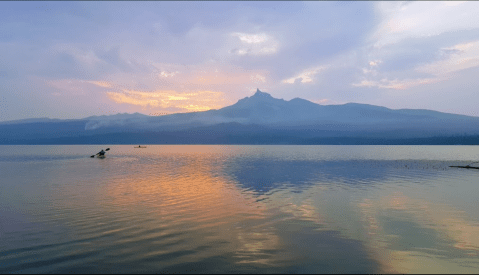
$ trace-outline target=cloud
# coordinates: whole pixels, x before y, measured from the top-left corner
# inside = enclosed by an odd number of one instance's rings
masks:
[[[408,223],[413,224],[419,228],[430,230],[434,235],[439,236],[450,245],[449,249],[453,248],[462,250],[470,256],[477,256],[477,251],[479,248],[479,228],[478,224],[468,217],[464,211],[455,208],[449,205],[435,202],[426,198],[415,195],[407,196],[401,192],[396,191],[392,193],[377,194],[374,199],[365,199],[356,205],[358,210],[362,217],[366,231],[370,237],[364,245],[376,248],[381,247],[380,243],[384,243],[393,242],[398,239],[396,235],[387,234],[387,224],[380,216],[386,211],[391,211],[389,217],[390,221],[404,221],[404,214],[408,216]],[[389,250],[384,247],[379,249],[380,254],[386,256],[377,258],[391,268],[390,273],[423,273],[417,268],[424,266],[426,272],[432,270],[428,264],[431,254],[423,251],[415,251],[413,254],[409,249]],[[433,261],[439,266],[436,270],[444,272],[444,267],[457,270],[458,266],[453,265],[449,262],[441,262],[436,259]]]
[[[30,82],[19,94],[32,98],[40,91],[49,98],[55,93],[62,93],[63,104],[72,95],[88,94],[85,98],[96,95],[96,102],[109,103],[112,110],[140,112],[145,108],[156,108],[155,112],[174,112],[178,110],[209,108],[207,104],[173,99],[186,97],[181,94],[199,91],[223,92],[223,106],[250,94],[250,88],[269,91],[274,97],[315,99],[327,98],[334,102],[350,102],[359,99],[372,104],[393,105],[400,101],[397,96],[391,98],[390,90],[409,89],[408,94],[425,106],[431,102],[422,98],[430,84],[447,79],[460,78],[459,73],[478,66],[479,21],[475,18],[479,11],[478,2],[307,2],[200,2],[196,3],[168,2],[117,3],[105,2],[46,3],[48,9],[37,9],[34,2],[3,4],[0,14],[0,64],[0,86],[10,79],[29,82],[29,76],[42,78],[41,87],[30,88],[38,83]],[[169,98],[165,96],[160,98],[128,93],[123,91],[140,91],[151,93],[158,91],[177,91]],[[177,103],[178,109],[162,109],[161,99]],[[88,106],[77,106],[89,111],[84,116],[93,115],[99,108],[92,103]],[[449,103],[459,107],[465,103],[458,98]],[[41,108],[50,113],[54,108],[52,104]],[[135,104],[117,104],[129,100]],[[471,83],[466,78],[462,83]]]
[[[383,71],[380,65],[384,62],[381,60],[373,60],[367,62],[368,66],[361,68],[361,72],[363,73],[361,80],[351,83],[351,86],[356,87],[366,87],[370,88],[373,87],[383,89],[405,90],[413,87],[421,85],[435,83],[444,79],[436,77],[419,77],[416,75],[408,78],[409,72],[404,75],[404,73],[396,71],[391,73],[392,72]]]
[[[417,68],[416,67],[416,71],[436,75],[443,75],[462,70],[474,67],[479,66],[479,41],[473,41],[473,42],[458,44],[452,47],[444,48],[439,50],[448,53],[446,59],[431,63],[423,65]]]
[[[442,3],[446,6],[456,6],[461,5],[465,3],[467,3],[467,1],[446,1]]]
[[[166,78],[175,76],[178,72],[179,71],[174,72],[164,71],[162,71],[159,76],[161,77],[165,77]]]
[[[255,74],[257,75],[251,75],[251,80],[256,83],[265,83],[266,81],[266,77],[259,74]]]
[[[99,87],[107,88],[111,88],[112,86],[112,84],[108,82],[104,81],[85,81],[88,83],[93,84]]]
[[[252,34],[244,33],[239,33],[231,33],[231,36],[238,37],[241,43],[236,45],[234,49],[230,50],[230,53],[242,56],[243,55],[271,55],[277,53],[279,46],[279,42],[270,35],[263,33]]]
[[[265,42],[270,38],[265,34],[252,34],[238,33],[234,33],[231,35],[236,36],[243,42],[249,44],[256,44]]]
[[[59,80],[54,80],[44,81],[48,86],[60,91],[69,95],[86,95],[87,88],[85,84],[84,86],[85,81],[74,79],[63,79]]]
[[[376,10],[382,21],[378,26],[372,37],[375,41],[375,47],[381,47],[392,43],[396,43],[404,39],[415,37],[426,37],[438,35],[447,32],[479,28],[479,22],[476,15],[479,11],[479,4],[469,1],[460,3],[445,1],[433,2],[376,2]]]
[[[106,92],[107,96],[113,101],[120,104],[127,104],[140,106],[144,108],[176,108],[183,112],[196,111],[203,111],[213,109],[221,108],[224,100],[224,96],[222,92],[203,91],[199,91],[191,93],[179,93],[175,91],[156,91],[152,92],[129,90],[124,90],[121,92]]]
[[[317,100],[312,100],[310,101],[318,104],[330,103],[329,102],[331,101],[328,99],[321,99]]]
[[[243,97],[248,87],[253,85],[258,88],[258,84],[265,84],[268,77],[267,71],[247,70],[235,67],[230,67],[214,63],[209,63],[190,66],[164,63],[160,64],[152,64],[150,73],[146,74],[121,72],[109,75],[108,80],[85,80],[79,79],[41,80],[65,95],[85,95],[93,93],[103,96],[105,101],[124,110],[126,106],[129,111],[140,112],[166,112],[171,113],[193,111],[202,111],[212,109],[218,109],[231,104]],[[169,77],[160,77],[162,71]],[[172,72],[176,73],[171,76]]]
[[[56,52],[57,53],[65,53],[70,55],[75,58],[78,62],[87,66],[92,66],[97,63],[103,61],[96,54],[93,50],[80,47],[77,45],[70,43],[60,43],[62,44],[57,44],[52,47],[52,51]]]
[[[352,84],[355,87],[372,87],[401,90],[408,89],[412,87],[440,82],[453,77],[452,73],[462,70],[479,66],[479,41],[471,41],[473,42],[460,43],[450,47],[439,48],[436,52],[436,56],[440,56],[440,59],[427,62],[423,62],[403,72],[397,71],[393,73],[382,72],[379,66],[380,62],[374,61],[369,63],[369,68],[362,68],[363,75],[370,76]],[[427,75],[430,77],[417,77],[421,75]],[[394,79],[390,79],[396,75]]]
[[[291,84],[296,83],[294,82],[299,81],[302,83],[309,83],[313,82],[313,77],[320,72],[325,70],[328,67],[323,66],[319,66],[319,67],[312,68],[305,70],[302,72],[293,77],[283,80],[282,83],[286,83]]]
[[[441,81],[441,79],[437,78],[424,78],[422,79],[406,79],[400,80],[396,79],[392,80],[386,79],[381,79],[380,81],[368,80],[363,80],[358,83],[353,83],[352,86],[357,87],[374,87],[388,89],[402,90],[410,88],[415,86],[434,83]]]

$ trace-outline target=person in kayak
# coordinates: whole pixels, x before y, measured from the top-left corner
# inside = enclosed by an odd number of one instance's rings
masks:
[[[94,158],[95,156],[99,157],[103,157],[101,158],[105,157],[106,150],[107,151],[111,150],[109,149],[111,148],[106,148],[105,152],[103,149],[98,153],[94,155],[91,156],[91,158]]]

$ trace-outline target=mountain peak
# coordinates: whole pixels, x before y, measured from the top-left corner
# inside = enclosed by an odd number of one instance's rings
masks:
[[[271,98],[273,97],[270,94],[262,92],[257,88],[257,89],[256,93],[252,96],[254,97],[257,98],[255,97]]]

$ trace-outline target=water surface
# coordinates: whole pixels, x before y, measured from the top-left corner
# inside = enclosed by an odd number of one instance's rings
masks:
[[[89,158],[105,146],[0,146],[0,273],[49,273],[72,272],[95,273],[174,273],[380,273],[388,272],[411,273],[477,273],[479,266],[479,206],[476,201],[479,194],[479,170],[449,168],[449,165],[466,165],[479,159],[479,149],[473,146],[243,146],[149,145],[144,150],[127,145],[114,145],[105,159]]]

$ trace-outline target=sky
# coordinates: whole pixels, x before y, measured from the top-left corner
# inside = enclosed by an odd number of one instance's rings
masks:
[[[479,117],[479,2],[440,1],[410,2],[349,1],[341,2],[288,2],[284,1],[244,2],[163,2],[96,1],[78,2],[20,2],[0,1],[0,121],[45,117],[67,119],[135,112],[150,115],[159,115],[217,109],[236,103],[239,99],[253,95],[257,88],[277,98],[288,100],[298,97],[325,105],[353,102],[383,106],[394,109],[426,109]]]

